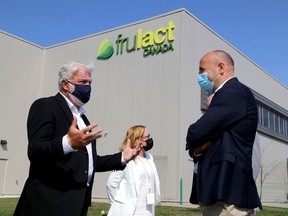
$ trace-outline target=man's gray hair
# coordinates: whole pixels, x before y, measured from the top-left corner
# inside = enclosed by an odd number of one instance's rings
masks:
[[[59,91],[61,88],[61,84],[62,80],[70,80],[74,73],[75,72],[81,68],[83,68],[88,72],[91,74],[93,70],[94,66],[94,65],[91,61],[86,64],[80,63],[73,61],[72,61],[65,64],[61,67],[59,71],[58,77]]]

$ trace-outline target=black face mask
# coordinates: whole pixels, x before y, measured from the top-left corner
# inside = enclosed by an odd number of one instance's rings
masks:
[[[146,142],[146,146],[143,147],[145,151],[150,151],[148,150],[152,149],[154,142],[153,144],[153,139],[151,138],[148,139],[144,142]]]
[[[89,101],[91,92],[91,85],[82,85],[74,84],[71,82],[67,80],[67,82],[68,82],[73,85],[75,86],[75,88],[73,92],[71,94],[78,98],[81,102],[85,104],[86,103]]]

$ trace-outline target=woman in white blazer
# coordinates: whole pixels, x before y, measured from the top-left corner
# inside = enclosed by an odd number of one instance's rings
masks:
[[[159,179],[156,167],[154,163],[152,155],[146,152],[153,147],[153,141],[147,128],[141,125],[132,126],[128,131],[119,151],[123,151],[128,144],[133,148],[141,148],[139,155],[128,163],[123,171],[115,171],[110,174],[107,183],[107,192],[111,206],[108,212],[108,216],[155,216],[155,206],[160,204],[160,186]]]

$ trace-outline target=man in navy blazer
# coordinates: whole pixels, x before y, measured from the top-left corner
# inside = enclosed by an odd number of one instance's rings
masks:
[[[75,62],[69,62],[60,69],[58,81],[59,87],[59,92],[55,96],[39,99],[34,102],[30,108],[27,122],[28,136],[28,155],[30,162],[30,166],[29,175],[14,213],[15,216],[82,216],[87,215],[88,207],[91,203],[91,195],[94,178],[94,172],[100,172],[118,169],[124,169],[127,162],[131,159],[136,156],[138,152],[128,147],[121,153],[117,153],[112,155],[98,156],[96,148],[96,140],[102,136],[102,130],[97,128],[97,123],[90,124],[84,113],[83,105],[90,100],[93,64],[83,64]]]
[[[198,161],[196,191],[199,204],[205,216],[212,216],[224,214],[231,215],[247,215],[252,212],[254,208],[262,208],[253,176],[252,165],[252,150],[258,122],[257,107],[255,99],[250,89],[239,81],[234,75],[234,62],[231,56],[223,50],[216,50],[207,53],[201,59],[199,65],[198,84],[210,94],[214,94],[213,98],[208,109],[203,116],[190,126],[187,133],[186,142],[186,150],[189,150],[189,155],[196,161]]]

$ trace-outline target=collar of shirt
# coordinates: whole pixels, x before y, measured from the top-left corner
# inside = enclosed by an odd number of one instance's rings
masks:
[[[215,93],[222,88],[224,84],[228,81],[233,78],[235,78],[235,76],[231,77],[223,82],[215,91],[214,93]]]
[[[85,112],[86,111],[82,105],[79,109],[79,111],[76,107],[76,106],[72,104],[72,103],[63,93],[59,92],[65,99],[69,107],[73,114],[76,114],[74,115],[80,116],[85,113]]]
[[[80,129],[82,129],[86,126],[81,116],[83,113],[84,115],[85,110],[82,105],[79,109],[79,110],[75,107],[67,97],[60,92],[60,93],[65,99],[70,109],[74,116],[76,116],[77,120],[77,124]],[[88,158],[89,163],[88,168],[88,172],[87,185],[88,187],[90,183],[93,175],[94,166],[93,162],[92,149],[91,143],[86,146],[86,147],[88,154],[89,160]]]

